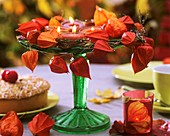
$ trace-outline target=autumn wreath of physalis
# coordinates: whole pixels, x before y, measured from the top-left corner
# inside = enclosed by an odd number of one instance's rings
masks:
[[[81,52],[93,52],[99,56],[101,56],[106,53],[112,52],[118,48],[125,47],[130,48],[133,52],[131,61],[134,72],[134,74],[146,68],[148,64],[152,59],[154,54],[153,45],[154,47],[154,42],[152,38],[149,38],[144,35],[145,33],[144,27],[138,22],[134,22],[129,15],[119,17],[114,13],[106,10],[98,6],[96,6],[93,19],[90,23],[85,21],[80,21],[84,23],[76,32],[82,32],[83,28],[92,27],[97,27],[101,29],[95,29],[95,31],[84,31],[84,36],[76,41],[72,40],[64,39],[58,30],[59,27],[63,29],[63,23],[69,20],[64,19],[60,16],[54,16],[49,20],[42,18],[35,18],[28,22],[19,25],[19,28],[16,30],[22,35],[17,37],[18,41],[23,45],[27,45],[28,51],[22,54],[22,60],[26,67],[27,67],[32,71],[34,70],[37,64],[38,58],[38,51],[43,52],[53,52],[59,54],[65,52],[75,54]],[[71,71],[76,75],[84,77],[90,78],[89,67],[84,57],[80,57],[71,62],[70,67]],[[54,55],[49,62],[49,65],[52,72],[59,73],[69,73],[68,68],[66,63],[60,55]],[[49,30],[45,30],[48,26]],[[84,70],[81,70],[82,66]]]

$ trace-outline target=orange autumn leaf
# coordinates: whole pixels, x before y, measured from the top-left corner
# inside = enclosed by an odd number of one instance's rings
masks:
[[[112,12],[110,12],[98,6],[96,6],[96,9],[94,15],[94,20],[95,26],[101,26],[107,23],[108,20],[113,17],[116,18],[116,14],[115,14]]]
[[[118,38],[122,36],[125,31],[126,33],[127,29],[127,28],[125,24],[119,20],[120,19],[114,18],[112,16],[112,18],[108,20],[108,22],[105,28],[106,31],[110,37],[114,38]]]
[[[40,32],[36,30],[32,30],[32,31],[27,32],[27,34],[26,38],[28,39],[29,43],[34,44],[38,43],[37,42],[37,39],[40,33]]]
[[[61,38],[61,36],[54,27],[51,31],[50,29],[50,34],[56,39],[57,38]]]
[[[50,134],[50,130],[54,124],[55,123],[49,116],[42,112],[41,112],[35,116],[28,124],[28,126],[33,135],[38,136],[49,136]]]
[[[57,43],[55,39],[55,35],[54,37],[50,32],[42,32],[38,37],[38,43],[39,47],[43,48],[47,48],[55,46]]]
[[[38,58],[38,52],[33,50],[29,51],[28,51],[22,54],[22,58],[21,56],[22,61],[27,68],[28,68],[33,72],[37,64]]]
[[[5,136],[22,136],[23,134],[23,125],[21,121],[19,119],[16,113],[17,112],[11,111],[9,111],[5,116],[1,118],[0,123],[0,135]]]
[[[49,22],[49,26],[60,26],[60,22],[54,17],[52,17]]]

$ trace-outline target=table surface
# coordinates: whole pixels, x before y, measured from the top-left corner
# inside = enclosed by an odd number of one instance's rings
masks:
[[[58,95],[59,97],[59,103],[54,107],[44,112],[49,115],[52,116],[70,109],[73,108],[73,91],[72,86],[71,71],[67,74],[57,74],[50,72],[50,68],[46,65],[41,65],[37,66],[33,73],[28,69],[25,67],[15,67],[9,68],[15,70],[20,74],[18,75],[34,75],[39,76],[47,80],[51,85],[50,91],[51,91]],[[113,74],[112,76],[112,70],[118,65],[108,64],[91,64],[90,69],[91,76],[92,78],[89,82],[88,96],[87,94],[88,99],[97,97],[95,93],[97,89],[103,90],[108,89],[112,89],[113,91],[117,90],[118,87],[122,85],[122,82],[114,78]],[[87,101],[87,107],[96,111],[106,114],[110,117],[111,122],[111,126],[115,120],[123,120],[122,108],[122,104],[121,97],[120,99],[116,99],[112,101],[109,103],[99,105]],[[22,121],[24,125],[24,135],[22,136],[31,136],[31,134],[29,130],[27,125],[29,121],[31,121],[32,117],[28,117],[30,118],[21,118]],[[161,118],[170,121],[170,114],[164,114],[158,113],[154,110],[154,119],[157,119]],[[109,129],[108,130],[98,133],[94,134],[80,135],[83,136],[109,136]],[[51,130],[51,136],[74,136],[57,132],[53,130]]]

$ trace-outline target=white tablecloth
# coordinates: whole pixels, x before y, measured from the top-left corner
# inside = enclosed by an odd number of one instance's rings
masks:
[[[46,65],[41,65],[36,67],[36,68],[33,74],[28,68],[24,67],[17,67],[9,68],[16,70],[19,74],[20,75],[26,75],[31,74],[42,77],[50,82],[51,86],[50,90],[59,96],[59,103],[54,107],[46,111],[44,111],[45,113],[50,115],[51,116],[55,115],[59,113],[70,109],[73,108],[73,96],[72,81],[71,76],[72,78],[71,71],[67,74],[57,74],[50,72],[50,68]],[[91,64],[90,69],[92,80],[89,81],[88,98],[92,98],[97,97],[95,93],[97,89],[99,89],[103,90],[109,88],[113,90],[113,91],[117,89],[121,84],[123,82],[119,82],[112,74],[112,70],[118,65],[95,64]],[[91,103],[92,102],[87,102],[87,108],[95,110],[101,112],[108,115],[109,116],[111,120],[111,124],[112,124],[114,120],[123,120],[122,107],[122,103],[121,99],[118,99],[114,100],[109,103],[99,105]],[[24,118],[22,119],[21,119],[24,125],[24,136],[31,136],[31,134],[27,126],[27,123],[33,118]],[[161,114],[154,111],[154,119],[156,119],[161,118],[166,120],[170,120],[170,114]],[[94,134],[82,135],[80,136],[109,136],[109,128],[108,130],[98,133]],[[65,134],[57,132],[53,130],[51,130],[51,136],[72,136],[74,135]]]

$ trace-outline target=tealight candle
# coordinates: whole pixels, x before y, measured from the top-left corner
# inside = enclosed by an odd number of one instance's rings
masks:
[[[82,33],[77,33],[77,28],[75,24],[72,28],[72,32],[63,32],[61,33],[62,39],[76,40],[83,38],[84,38],[84,34]]]
[[[76,19],[75,21],[72,17],[69,17],[69,20],[67,20],[61,23],[61,26],[66,29],[68,29],[68,31],[71,31],[73,26],[76,26],[77,30],[85,26],[84,22],[81,21]]]
[[[88,27],[82,27],[84,28],[80,29],[80,32],[84,33],[84,34],[97,31],[102,31],[103,29],[101,27],[97,26],[92,26]]]
[[[136,91],[131,91],[123,93],[122,97],[123,99],[123,105],[124,121],[125,129],[126,133],[135,134],[143,134],[150,133],[152,129],[152,119],[153,103],[154,95],[152,92],[141,90],[134,90]]]

